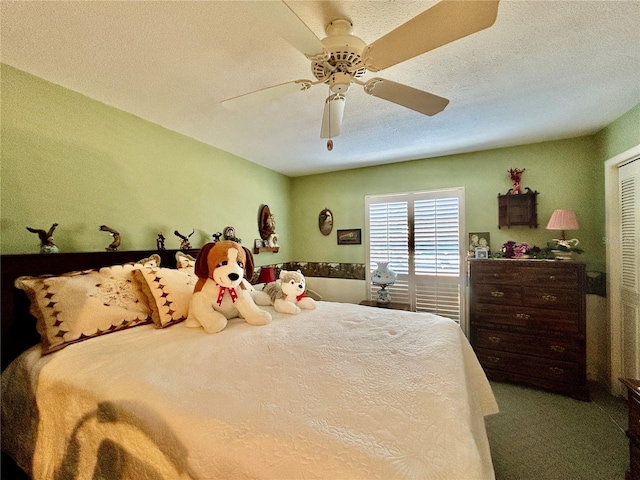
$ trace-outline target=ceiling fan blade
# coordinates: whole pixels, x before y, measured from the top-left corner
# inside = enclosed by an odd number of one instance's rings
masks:
[[[346,99],[343,94],[335,94],[330,96],[325,100],[325,104],[322,122],[321,133],[320,138],[333,138],[339,135],[340,133]]]
[[[308,80],[297,80],[265,88],[260,90],[245,94],[222,101],[221,104],[225,107],[232,110],[238,110],[256,107],[269,101],[290,93],[307,90],[311,87],[312,82]]]
[[[437,4],[370,44],[363,54],[365,66],[370,71],[379,71],[489,27],[496,21],[499,0],[444,0]]]
[[[411,87],[395,82],[380,78],[373,78],[365,83],[364,88],[365,92],[371,95],[405,107],[426,115],[432,116],[442,111],[449,103],[448,99]]]
[[[282,1],[255,1],[250,2],[240,2],[263,23],[287,41],[295,48],[305,55],[310,56],[316,55],[323,52],[324,48],[323,44],[302,20],[291,9],[287,4]]]

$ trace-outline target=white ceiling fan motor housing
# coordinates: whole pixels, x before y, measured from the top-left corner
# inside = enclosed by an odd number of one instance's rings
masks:
[[[351,76],[347,73],[337,72],[332,74],[329,81],[330,90],[334,93],[345,93],[349,89],[350,85]]]
[[[352,34],[352,25],[350,21],[345,19],[336,19],[329,24],[326,29],[327,37],[321,40],[329,57],[312,62],[312,71],[315,77],[320,80],[329,77],[329,83],[331,90],[335,93],[343,93],[348,89],[351,77],[360,78],[365,75],[366,71],[365,65],[357,66],[361,62],[363,50],[367,47],[365,42]]]

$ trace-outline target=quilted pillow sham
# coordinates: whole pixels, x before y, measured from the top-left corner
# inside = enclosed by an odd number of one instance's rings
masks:
[[[189,305],[197,279],[193,271],[164,268],[143,268],[136,271],[135,275],[142,289],[147,296],[147,300],[152,307],[152,317],[155,327],[164,328],[183,321],[187,318]]]
[[[30,312],[37,320],[36,326],[41,337],[42,353],[47,354],[63,348],[73,343],[143,324],[152,322],[152,311],[148,303],[147,298],[134,276],[134,271],[145,266],[153,267],[160,265],[160,256],[153,255],[149,258],[136,263],[105,267],[98,270],[75,271],[57,276],[21,277],[15,280],[15,286],[25,292],[31,301]]]
[[[176,262],[176,266],[178,270],[182,270],[186,271],[190,273],[194,273],[196,259],[192,256],[183,252],[179,251],[175,254]]]

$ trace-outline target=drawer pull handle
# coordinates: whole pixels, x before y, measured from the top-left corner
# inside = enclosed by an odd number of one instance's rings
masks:
[[[552,351],[561,353],[565,351],[565,347],[564,347],[560,345],[551,345],[550,348]]]
[[[523,313],[518,313],[517,315],[516,313],[516,318],[520,319],[524,319],[527,320],[531,318],[531,316],[527,314]]]
[[[500,358],[498,357],[492,356],[488,356],[487,359],[490,363],[496,364],[500,362]]]
[[[493,297],[497,297],[499,298],[504,296],[504,292],[498,291],[492,291],[491,294]]]
[[[552,373],[556,375],[560,375],[564,373],[565,371],[564,369],[556,367],[549,367],[549,369]]]
[[[500,343],[501,340],[500,337],[493,336],[489,336],[488,339],[493,343]]]
[[[549,278],[549,280],[555,280],[556,278],[556,276],[554,275],[550,275]]]
[[[549,301],[553,302],[557,301],[557,297],[554,295],[549,294],[545,295],[542,295],[542,299],[546,300],[544,301]]]

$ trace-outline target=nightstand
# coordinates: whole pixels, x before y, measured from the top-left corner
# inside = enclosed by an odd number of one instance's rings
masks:
[[[379,304],[375,301],[364,300],[360,302],[360,305],[381,308],[385,308],[395,310],[399,310],[410,311],[410,305],[405,303],[396,303],[392,302],[388,304]]]

